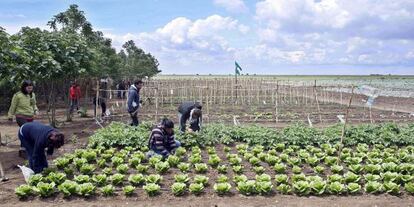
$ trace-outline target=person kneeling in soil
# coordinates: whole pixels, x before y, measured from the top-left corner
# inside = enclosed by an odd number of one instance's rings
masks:
[[[183,102],[178,108],[180,124],[180,130],[183,134],[186,130],[186,124],[187,120],[190,120],[190,127],[191,131],[198,131],[201,129],[202,117],[202,113],[201,108],[202,110],[202,106],[200,103],[196,102],[197,103],[191,102]]]
[[[47,125],[42,124],[38,122],[28,122],[21,126],[19,130],[18,136],[23,146],[26,150],[29,161],[29,167],[36,173],[40,173],[43,169],[48,167],[48,164],[45,153],[45,149],[47,148],[47,154],[52,155],[55,148],[60,148],[64,143],[64,135],[52,127]]]
[[[156,154],[162,155],[164,159],[170,155],[170,154],[174,154],[176,149],[182,145],[179,141],[175,140],[174,133],[174,122],[166,118],[164,118],[159,125],[154,128],[151,133],[149,140],[149,147],[151,151],[146,156],[150,157]]]

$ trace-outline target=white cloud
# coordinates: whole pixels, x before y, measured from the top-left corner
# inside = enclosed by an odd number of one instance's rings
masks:
[[[243,0],[214,0],[214,3],[215,5],[223,7],[228,11],[236,13],[240,13],[248,11],[248,9]]]

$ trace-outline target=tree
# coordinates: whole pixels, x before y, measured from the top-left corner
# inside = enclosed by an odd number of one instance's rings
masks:
[[[158,70],[159,63],[156,58],[149,53],[146,53],[141,49],[136,46],[133,40],[129,40],[121,47],[125,48],[118,54],[123,61],[123,71],[125,75],[136,77],[140,77],[141,78],[146,76],[150,77],[155,75],[162,71]]]

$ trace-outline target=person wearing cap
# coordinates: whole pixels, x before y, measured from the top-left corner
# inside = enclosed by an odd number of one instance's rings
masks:
[[[180,130],[183,134],[184,133],[186,129],[186,124],[187,120],[190,120],[190,127],[189,127],[191,131],[198,131],[201,129],[202,119],[202,106],[200,103],[196,102],[183,102],[178,108],[180,124]]]
[[[64,143],[64,135],[52,127],[38,122],[29,122],[22,125],[19,129],[18,136],[23,146],[26,150],[27,155],[29,160],[29,167],[36,173],[40,173],[43,169],[48,167],[48,163],[46,158],[45,151],[47,148],[47,154],[52,155],[55,148],[60,148]]]
[[[174,123],[170,120],[166,118],[164,118],[159,125],[155,127],[152,131],[150,135],[148,146],[151,150],[147,156],[150,157],[156,154],[163,156],[165,158],[174,153],[177,148],[181,146],[181,143],[177,140],[175,140],[174,133]]]

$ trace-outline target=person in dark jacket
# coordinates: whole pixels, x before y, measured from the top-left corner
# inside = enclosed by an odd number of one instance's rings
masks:
[[[193,131],[198,131],[201,129],[202,119],[202,106],[200,103],[196,102],[183,102],[178,108],[180,124],[180,130],[183,134],[184,133],[186,129],[186,123],[190,118],[190,129]]]
[[[106,102],[104,98],[100,97],[98,99],[98,104],[101,108],[101,117],[107,116],[106,115]],[[93,97],[94,113],[95,118],[96,116],[96,106],[97,102],[96,101],[96,97]]]
[[[150,156],[155,153],[161,155],[165,158],[169,156],[170,154],[174,154],[176,148],[180,147],[181,145],[180,141],[175,140],[174,133],[174,123],[170,120],[166,118],[161,121],[161,122],[158,126],[153,129],[150,135],[149,142],[149,147],[151,150],[149,157]]]
[[[45,149],[47,148],[47,154],[52,155],[55,148],[60,148],[64,143],[64,135],[52,127],[47,125],[42,124],[38,122],[28,122],[21,126],[18,133],[18,136],[22,144],[26,150],[29,161],[29,167],[36,173],[40,173],[43,169],[48,167],[48,164],[45,153]]]
[[[140,80],[136,80],[133,85],[130,86],[128,93],[128,102],[127,100],[128,113],[130,114],[132,121],[131,126],[138,126],[139,123],[138,118],[138,111],[140,103],[140,99],[139,92],[143,85],[143,82]]]

